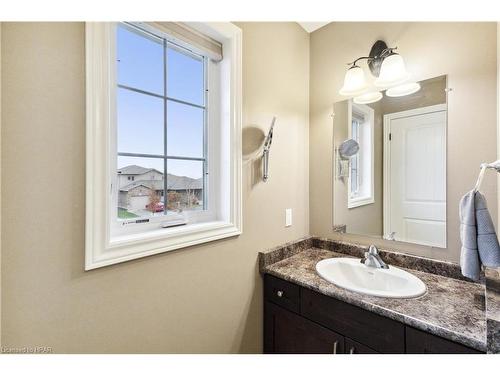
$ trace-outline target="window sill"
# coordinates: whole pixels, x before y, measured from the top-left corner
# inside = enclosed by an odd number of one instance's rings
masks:
[[[348,204],[348,208],[354,208],[359,207],[364,205],[373,204],[374,202],[374,198],[372,197],[356,197],[358,198],[349,199]]]
[[[241,230],[231,223],[220,221],[209,222],[192,224],[184,226],[169,228],[160,228],[146,232],[135,234],[117,236],[110,239],[106,248],[87,263],[85,269],[89,270],[161,253],[209,242],[229,237],[237,236],[241,234]]]

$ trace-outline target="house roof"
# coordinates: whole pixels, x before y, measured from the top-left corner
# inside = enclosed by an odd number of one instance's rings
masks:
[[[198,179],[194,179],[186,176],[179,176],[171,174],[167,174],[167,190],[185,190],[190,189],[194,190],[203,188],[203,183],[202,178]],[[149,189],[159,190],[163,190],[163,180],[136,180],[121,188],[120,187],[120,191],[127,192],[139,186],[143,186]]]
[[[150,171],[155,171],[161,174],[163,173],[159,171],[154,168],[146,168],[141,166],[135,165],[129,165],[118,169],[117,172],[118,174],[133,175],[139,175],[144,174]]]
[[[202,178],[196,179],[191,178],[186,176],[179,176],[171,174],[167,174],[167,190],[175,190],[198,189],[203,189],[203,182]]]
[[[121,191],[127,192],[139,186],[141,186],[145,187],[149,189],[159,190],[163,190],[163,180],[138,180],[120,188],[120,192]]]

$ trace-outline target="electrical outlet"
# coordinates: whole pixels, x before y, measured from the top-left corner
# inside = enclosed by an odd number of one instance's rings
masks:
[[[292,224],[292,210],[293,209],[289,208],[285,210],[285,227],[290,227]]]

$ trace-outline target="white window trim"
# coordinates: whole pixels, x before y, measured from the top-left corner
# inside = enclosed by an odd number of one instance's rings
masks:
[[[348,100],[348,132],[349,138],[352,138],[352,121],[353,105],[366,116],[369,118],[370,124],[370,139],[369,141],[371,145],[370,155],[371,161],[371,171],[368,183],[370,187],[369,194],[366,194],[359,197],[351,197],[350,191],[351,181],[350,167],[349,171],[347,195],[348,201],[348,208],[354,208],[374,203],[374,130],[374,120],[375,122],[374,110],[370,107],[366,105],[352,103],[352,100]],[[361,164],[363,164],[363,151],[360,147],[359,156],[360,156],[358,164],[358,175],[361,170]],[[363,174],[360,177],[361,184],[367,183],[363,179]]]
[[[198,244],[238,235],[242,233],[242,203],[241,199],[242,183],[241,137],[242,119],[242,40],[241,29],[230,23],[189,23],[190,27],[221,42],[223,46],[224,58],[220,63],[221,108],[220,115],[220,167],[217,177],[221,189],[218,198],[219,212],[215,221],[206,222],[171,228],[160,228],[146,232],[112,237],[110,224],[112,204],[110,191],[112,180],[112,173],[117,169],[111,158],[111,144],[115,141],[112,132],[115,111],[112,98],[115,82],[115,58],[112,54],[115,35],[113,23],[91,22],[86,24],[86,201],[85,270],[93,269]]]

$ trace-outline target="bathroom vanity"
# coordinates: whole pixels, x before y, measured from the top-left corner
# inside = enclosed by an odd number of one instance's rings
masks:
[[[260,254],[260,268],[264,278],[264,353],[312,353],[335,354],[402,353],[466,353],[477,354],[486,352],[486,328],[484,298],[484,285],[462,280],[455,265],[386,251],[381,253],[389,265],[405,268],[424,282],[427,287],[427,293],[418,298],[402,299],[374,297],[342,289],[323,279],[316,273],[315,266],[322,259],[351,256],[360,257],[365,248],[352,245],[313,238],[286,245]]]
[[[355,306],[270,275],[265,275],[265,288],[264,353],[271,353],[365,354],[376,353],[480,353],[482,352],[466,346],[414,328]]]

